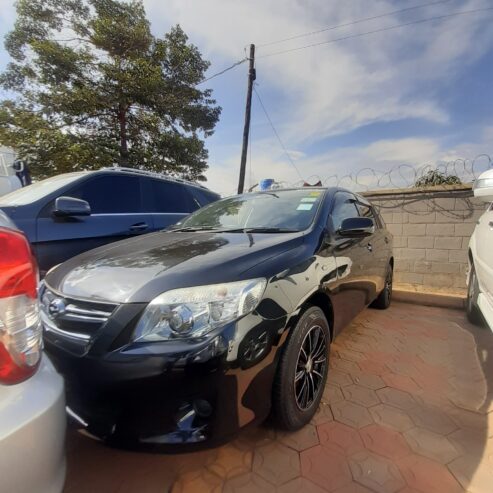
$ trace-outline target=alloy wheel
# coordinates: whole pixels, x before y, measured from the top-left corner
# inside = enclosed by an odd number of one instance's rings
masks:
[[[305,411],[310,408],[320,392],[326,371],[327,359],[327,347],[326,336],[321,327],[317,325],[310,328],[304,338],[299,351],[294,378],[294,388],[296,403],[300,410]]]

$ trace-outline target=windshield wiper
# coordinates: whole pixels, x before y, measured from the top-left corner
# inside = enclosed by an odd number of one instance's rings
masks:
[[[218,228],[211,226],[199,226],[195,227],[190,227],[172,228],[168,229],[168,231],[173,232],[187,232],[206,231],[210,231],[217,230]]]
[[[286,228],[270,227],[254,227],[250,228],[236,228],[232,229],[218,230],[221,232],[234,232],[255,233],[286,233],[299,232],[299,230]]]

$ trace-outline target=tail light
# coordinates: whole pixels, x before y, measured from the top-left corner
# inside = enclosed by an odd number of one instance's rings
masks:
[[[36,370],[41,357],[41,326],[39,316],[39,307],[37,297],[38,269],[28,242],[21,233],[0,227],[0,384],[16,384],[30,377]]]

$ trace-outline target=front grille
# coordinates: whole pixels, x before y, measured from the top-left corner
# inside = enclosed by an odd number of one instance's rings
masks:
[[[75,299],[59,295],[43,285],[40,292],[41,302],[41,316],[46,332],[52,332],[59,336],[89,341],[95,334],[107,321],[117,306],[116,304],[88,301]]]

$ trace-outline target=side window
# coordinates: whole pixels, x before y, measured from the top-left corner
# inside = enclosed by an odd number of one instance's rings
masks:
[[[149,203],[150,208],[149,212],[162,213],[189,213],[196,209],[193,204],[192,198],[186,189],[185,185],[169,181],[154,179],[150,179],[148,184],[151,186],[151,193],[154,200]]]
[[[220,197],[216,194],[212,192],[196,187],[190,187],[190,190],[198,204],[202,207],[211,203],[218,200]]]
[[[332,222],[334,231],[337,231],[340,227],[344,219],[354,217],[358,217],[359,215],[358,211],[355,204],[355,198],[351,194],[343,192],[337,192],[335,196],[335,200],[331,215]]]
[[[135,213],[142,212],[141,201],[140,178],[135,176],[122,176],[102,175],[88,180],[63,194],[64,195],[84,200],[90,203],[92,214],[127,213]]]

